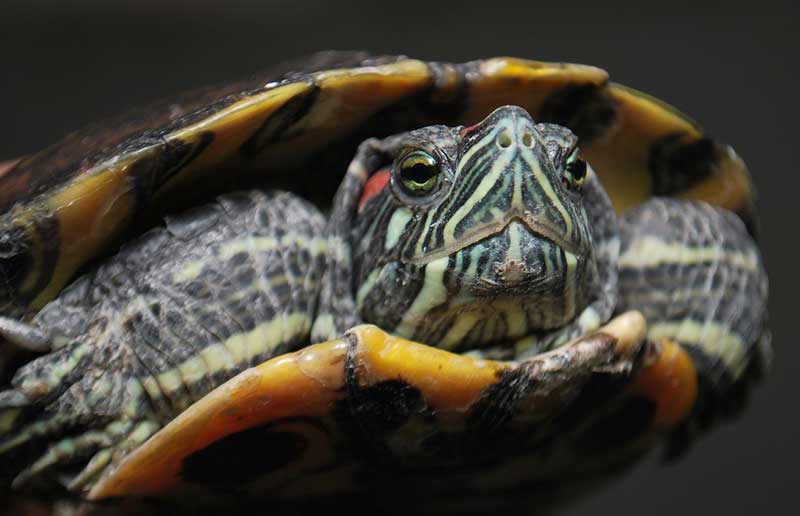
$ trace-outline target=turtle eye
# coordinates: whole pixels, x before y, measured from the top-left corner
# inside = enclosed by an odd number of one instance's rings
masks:
[[[579,191],[585,179],[587,171],[587,165],[579,149],[575,148],[567,157],[564,170],[562,177],[562,181],[566,189],[575,191]]]
[[[412,196],[424,196],[434,192],[439,183],[441,172],[441,166],[437,159],[433,156],[425,151],[417,150],[408,154],[401,159],[397,166],[397,179],[404,192]]]

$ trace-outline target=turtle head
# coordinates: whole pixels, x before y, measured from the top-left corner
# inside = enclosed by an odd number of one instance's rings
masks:
[[[514,339],[564,326],[587,304],[592,283],[585,279],[596,272],[591,236],[580,189],[588,171],[578,149],[576,137],[566,128],[549,124],[536,124],[523,108],[508,106],[497,109],[481,122],[471,127],[428,127],[369,144],[371,158],[361,162],[372,171],[362,190],[349,238],[353,254],[355,303],[359,318],[402,336],[447,347],[480,346]]]

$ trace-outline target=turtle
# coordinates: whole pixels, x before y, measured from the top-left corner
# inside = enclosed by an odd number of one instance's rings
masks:
[[[605,71],[591,66],[497,58],[454,64],[351,52],[323,52],[242,82],[201,90],[86,129],[14,165],[0,179],[0,330],[8,349],[23,348],[41,355],[21,367],[0,397],[0,453],[6,486],[64,488],[90,500],[181,492],[289,501],[398,486],[439,494],[502,492],[555,481],[595,478],[629,463],[665,436],[678,446],[735,399],[769,360],[768,280],[755,237],[757,226],[749,172],[731,147],[713,141],[680,111],[639,91],[610,82]]]

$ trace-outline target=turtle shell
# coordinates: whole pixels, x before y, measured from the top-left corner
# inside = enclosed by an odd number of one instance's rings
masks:
[[[711,141],[696,124],[672,107],[635,90],[610,82],[606,72],[590,66],[497,58],[459,64],[430,63],[404,58],[328,51],[247,81],[191,94],[68,136],[64,141],[18,162],[0,176],[0,315],[28,316],[53,299],[81,268],[171,213],[225,191],[250,186],[290,189],[325,208],[360,140],[434,124],[472,125],[503,104],[521,105],[538,121],[566,125],[579,136],[583,152],[600,177],[618,212],[656,195],[704,200],[737,213],[753,233],[752,189],[746,167],[730,147]],[[454,485],[462,492],[468,475],[476,492],[489,491],[515,475],[528,482],[524,456],[485,468],[498,429],[523,434],[537,421],[547,420],[563,431],[566,457],[577,449],[608,469],[620,461],[618,443],[598,440],[604,421],[573,424],[587,414],[583,393],[627,391],[647,400],[653,410],[626,435],[606,432],[608,439],[646,439],[681,422],[691,410],[698,390],[692,362],[678,344],[645,344],[646,323],[638,313],[627,313],[595,332],[552,352],[516,364],[475,359],[392,337],[371,326],[354,327],[345,337],[275,358],[230,380],[185,411],[94,485],[87,495],[93,499],[200,488],[221,484],[221,492],[231,492],[231,483],[248,484],[248,493],[279,492],[290,498],[305,497],[309,485],[321,486],[322,494],[347,492],[359,480],[357,467],[368,453],[370,464],[390,462],[393,470],[409,471],[399,489],[417,491],[423,487],[452,494]],[[576,475],[548,462],[536,481]],[[457,468],[442,476],[442,466],[466,463],[481,466],[482,476]],[[245,460],[256,444],[271,451]],[[353,440],[368,435],[369,445]],[[421,467],[434,476],[418,476]]]
[[[458,64],[429,63],[398,56],[369,56],[363,53],[325,52],[278,68],[248,81],[196,92],[72,134],[44,151],[19,161],[0,178],[0,314],[17,317],[33,313],[57,295],[82,267],[170,213],[224,191],[252,185],[292,190],[324,206],[338,184],[356,145],[368,136],[383,136],[437,123],[452,125],[476,123],[499,105],[521,105],[539,122],[553,122],[569,127],[579,136],[583,151],[599,175],[618,211],[656,194],[703,200],[738,213],[753,231],[752,189],[746,167],[730,147],[711,141],[693,121],[670,106],[636,90],[610,82],[607,72],[591,66],[500,58]]]

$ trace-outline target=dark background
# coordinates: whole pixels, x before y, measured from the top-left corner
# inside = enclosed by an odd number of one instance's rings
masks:
[[[750,2],[747,10],[728,1],[711,7],[667,1],[653,6],[599,2],[583,6],[573,1],[512,3],[508,1],[455,2],[403,0],[336,3],[325,1],[229,1],[216,4],[208,0],[182,3],[150,0],[115,4],[101,0],[72,2],[40,1],[36,7],[0,0],[0,160],[35,151],[85,123],[188,88],[241,77],[285,59],[321,49],[363,49],[429,59],[461,61],[497,55],[512,55],[543,60],[583,62],[607,68],[614,80],[654,94],[695,117],[714,137],[733,145],[750,166],[758,190],[762,229],[761,242],[771,280],[770,308],[776,353],[771,376],[755,393],[749,409],[738,419],[701,440],[684,460],[662,467],[654,457],[596,494],[569,505],[564,514],[689,514],[785,514],[797,511],[798,458],[800,454],[796,365],[800,357],[792,327],[799,319],[797,274],[798,194],[797,106],[798,10],[787,3]]]

